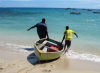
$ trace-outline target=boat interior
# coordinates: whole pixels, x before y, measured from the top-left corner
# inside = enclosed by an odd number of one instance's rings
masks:
[[[51,39],[43,39],[45,40],[40,40],[36,42],[36,46],[40,46],[39,47],[38,49],[43,51],[46,52],[58,52],[62,50],[63,49],[63,45],[59,42]]]

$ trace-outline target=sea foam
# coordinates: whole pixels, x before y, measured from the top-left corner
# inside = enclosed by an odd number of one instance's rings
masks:
[[[69,50],[67,54],[66,52],[67,57],[73,59],[88,60],[89,61],[100,62],[100,56],[94,55],[93,54],[81,53],[75,52],[71,50]]]
[[[66,54],[67,58],[74,59],[86,60],[89,61],[100,62],[100,56],[95,55],[91,54],[83,53],[74,52],[73,50],[69,50]],[[30,46],[20,45],[8,43],[0,42],[0,46],[3,47],[10,49],[20,51],[18,52],[30,53],[29,49],[30,50],[31,49],[33,49],[33,50],[30,51],[34,52],[34,49],[33,46]]]
[[[0,42],[0,46],[4,47],[8,49],[16,50],[21,52],[25,52],[25,53],[29,52],[28,49],[30,50],[30,47],[32,49],[34,47],[30,46],[20,45],[9,43]]]

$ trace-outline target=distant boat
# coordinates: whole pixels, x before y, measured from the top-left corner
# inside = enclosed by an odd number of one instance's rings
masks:
[[[92,11],[92,9],[81,9],[83,10]]]
[[[100,14],[100,12],[94,12],[92,13]]]
[[[72,8],[70,8],[65,8],[65,10],[68,10]]]
[[[87,9],[87,11],[93,11],[91,9]]]
[[[77,14],[78,15],[82,13],[78,12],[70,12],[70,14]]]
[[[86,9],[81,9],[84,10],[88,10]]]
[[[72,10],[78,10],[76,8],[72,8]]]
[[[64,10],[70,10],[68,9],[74,10],[78,10],[75,8],[67,8]]]
[[[47,60],[52,60],[60,57],[63,51],[63,45],[59,42],[52,39],[42,39],[38,41],[34,44],[34,52],[37,57],[40,61]]]

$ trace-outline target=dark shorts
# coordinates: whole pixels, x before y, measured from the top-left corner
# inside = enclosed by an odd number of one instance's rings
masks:
[[[66,44],[68,49],[69,48],[71,44],[71,41],[69,40],[65,40],[65,46]]]

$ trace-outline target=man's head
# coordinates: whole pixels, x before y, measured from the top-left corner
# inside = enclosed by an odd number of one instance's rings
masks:
[[[44,17],[42,20],[43,23],[46,23],[44,22],[46,21]]]
[[[66,30],[70,29],[69,28],[69,26],[66,26]]]

